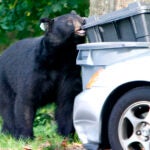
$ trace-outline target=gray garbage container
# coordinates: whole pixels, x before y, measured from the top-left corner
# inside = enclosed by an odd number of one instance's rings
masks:
[[[117,41],[140,41],[138,42],[146,41],[150,41],[150,3],[148,4],[144,4],[137,2],[136,3],[132,3],[128,5],[128,7],[105,15],[99,16],[93,16],[86,19],[86,23],[83,27],[87,34],[89,42],[98,42]]]

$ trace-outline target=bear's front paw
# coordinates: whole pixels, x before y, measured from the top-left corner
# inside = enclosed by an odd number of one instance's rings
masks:
[[[15,128],[12,126],[8,126],[7,124],[3,124],[1,132],[5,134],[9,134],[14,135],[15,131]]]

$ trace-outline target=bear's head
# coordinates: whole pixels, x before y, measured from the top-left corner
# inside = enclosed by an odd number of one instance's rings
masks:
[[[76,14],[76,12],[72,11],[71,13],[60,16],[53,19],[45,18],[44,18],[40,20],[41,26],[40,24],[41,29],[45,31],[45,35],[49,40],[50,42],[55,41],[55,43],[59,44],[60,43],[68,42],[72,41],[76,43],[74,44],[79,44],[84,42],[85,36],[85,31],[81,29],[81,26],[85,23],[85,19]]]

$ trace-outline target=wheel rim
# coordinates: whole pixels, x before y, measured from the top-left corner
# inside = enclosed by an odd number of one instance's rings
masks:
[[[150,102],[146,101],[142,101],[134,103],[127,108],[123,113],[119,121],[118,132],[119,140],[124,150],[149,150],[150,148]]]

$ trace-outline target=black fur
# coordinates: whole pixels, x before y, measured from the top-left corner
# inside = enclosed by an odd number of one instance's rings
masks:
[[[71,13],[56,18],[52,20],[46,18],[41,20],[42,23],[44,23],[46,32],[44,36],[36,38],[30,38],[19,41],[5,50],[3,54],[0,58],[0,113],[3,119],[3,124],[2,131],[7,132],[11,134],[17,138],[33,138],[33,123],[35,115],[37,108],[45,105],[52,102],[55,102],[57,107],[56,110],[56,119],[58,126],[58,132],[63,135],[67,136],[69,134],[74,132],[72,117],[72,112],[73,108],[74,98],[82,89],[81,79],[80,74],[80,67],[76,65],[76,57],[77,55],[76,44],[84,42],[84,37],[77,35],[75,31],[79,29],[83,22],[83,19],[79,16],[73,13]]]

